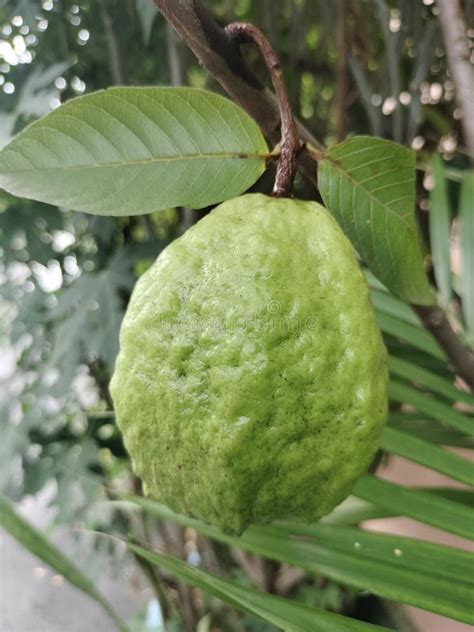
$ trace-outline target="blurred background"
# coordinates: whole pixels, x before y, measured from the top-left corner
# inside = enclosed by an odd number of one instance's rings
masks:
[[[163,612],[150,581],[150,570],[125,554],[119,542],[86,531],[126,534],[130,529],[165,543],[169,550],[194,564],[206,564],[249,585],[265,586],[268,562],[206,542],[191,530],[149,523],[147,517],[125,514],[107,504],[110,489],[138,489],[114,422],[108,386],[118,348],[118,331],[133,284],[166,244],[183,232],[203,214],[185,208],[134,218],[95,217],[13,197],[0,190],[0,486],[28,518],[49,533],[101,585],[119,611],[131,621],[136,632],[160,631]],[[460,290],[460,240],[456,212],[461,178],[470,163],[463,143],[454,84],[449,74],[437,4],[432,0],[236,0],[206,0],[205,4],[222,25],[237,19],[251,21],[262,28],[280,54],[294,111],[324,144],[332,144],[351,134],[373,134],[405,144],[417,151],[418,180],[418,214],[426,245],[431,237],[428,218],[434,182],[430,162],[433,153],[442,157],[449,202],[448,223],[438,237],[449,258],[443,265],[450,284],[442,299],[463,339],[473,341],[473,314],[462,316],[456,297]],[[180,41],[148,0],[0,0],[0,147],[4,145],[27,124],[72,98],[113,85],[187,85],[221,92],[219,87]],[[95,605],[2,535],[2,586],[0,626],[1,632],[113,629]],[[428,620],[386,604],[372,601],[331,581],[306,577],[302,571],[280,569],[278,592],[304,602],[355,615],[390,623],[400,630],[452,631],[468,628],[435,617]],[[164,574],[169,630],[249,630],[263,632],[277,629],[228,608]],[[385,465],[390,477],[405,476],[410,483],[420,474],[409,472],[393,458]],[[468,1],[464,5],[471,56],[474,43],[474,5]],[[250,48],[244,53],[263,81],[268,82],[255,49]],[[314,195],[300,178],[295,184],[301,198]],[[396,336],[385,333],[390,349],[405,348]],[[256,185],[261,191],[271,191],[271,173]],[[420,350],[406,350],[413,357],[424,356]],[[429,476],[427,484],[444,484]],[[397,528],[414,533],[405,523]],[[411,410],[398,407],[397,415]]]

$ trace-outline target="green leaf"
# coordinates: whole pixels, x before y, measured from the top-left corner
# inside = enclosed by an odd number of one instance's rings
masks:
[[[470,552],[461,549],[396,535],[380,534],[353,527],[335,527],[328,524],[319,523],[314,525],[291,525],[281,529],[290,536],[295,535],[308,536],[315,539],[317,543],[354,555],[354,551],[361,552],[365,556],[385,562],[389,568],[392,565],[398,568],[402,567],[412,571],[422,569],[423,573],[474,586],[474,577],[472,573],[472,565],[474,561],[474,555]]]
[[[442,160],[439,155],[435,154],[430,162],[431,171],[434,181],[434,186],[430,193],[430,204],[429,223],[432,258],[435,277],[439,292],[442,306],[446,307],[451,299],[451,274],[450,251],[450,231],[451,217],[446,177]]]
[[[285,563],[298,566],[315,575],[322,575],[344,584],[368,590],[380,596],[419,607],[467,622],[474,622],[471,605],[474,596],[471,575],[473,557],[470,553],[457,549],[397,536],[388,536],[319,523],[311,526],[290,525],[249,528],[240,538],[228,534],[194,519],[175,513],[157,502],[137,496],[128,496],[130,501],[153,515],[196,529],[200,533],[234,547],[240,548]],[[424,572],[425,560],[429,572]]]
[[[474,486],[474,469],[470,462],[440,447],[427,442],[407,433],[388,426],[383,431],[381,442],[381,447],[387,451],[391,452],[442,473],[454,479],[469,485]]]
[[[474,434],[474,420],[457,412],[450,407],[429,395],[422,393],[411,387],[401,383],[397,382],[392,379],[389,384],[389,395],[390,399],[403,403],[407,403],[416,407],[419,411],[423,412],[447,426],[454,428],[471,436]]]
[[[470,171],[465,174],[462,181],[459,209],[459,213],[461,244],[461,276],[460,291],[462,299],[463,314],[468,332],[474,337],[474,171]]]
[[[357,525],[362,522],[370,520],[396,516],[392,511],[382,508],[372,503],[353,496],[349,496],[329,514],[321,519],[321,523],[325,524],[344,525]]]
[[[439,394],[455,402],[463,402],[474,407],[474,397],[470,394],[456,388],[452,382],[410,362],[391,355],[388,359],[389,368],[392,375],[404,378],[426,387]]]
[[[264,171],[267,146],[255,122],[241,109],[225,98],[205,91],[187,88],[112,88],[71,100],[28,127],[0,152],[0,186],[16,195],[99,215],[139,215],[176,206],[201,208],[238,195],[249,188]]]
[[[354,496],[349,496],[346,500],[341,503],[335,510],[321,520],[322,523],[341,525],[356,525],[364,521],[390,517],[401,515],[396,511],[384,508]],[[428,488],[416,487],[413,489],[432,494],[469,506],[473,505],[474,497],[474,493],[469,490],[462,490],[450,488],[440,488],[430,487]]]
[[[469,539],[474,539],[474,511],[458,503],[445,499],[440,498],[433,494],[407,488],[385,480],[380,479],[370,475],[364,475],[356,484],[352,493],[358,497],[405,516]]]
[[[165,554],[149,550],[130,542],[129,549],[137,555],[165,569],[172,574],[195,587],[199,588],[233,606],[249,613],[256,615],[288,632],[312,632],[316,629],[321,632],[371,632],[382,631],[387,629],[315,608],[286,599],[251,589],[193,567],[178,559]]]
[[[413,152],[397,144],[377,138],[360,136],[352,138],[326,150],[318,168],[318,178],[319,188],[324,201],[373,273],[393,293],[410,303],[428,305],[434,304],[435,298],[425,274],[422,253],[414,214],[415,200],[415,157]]]
[[[423,327],[416,313],[404,302],[385,291],[375,289],[371,289],[371,298],[373,306],[379,311],[419,328]]]
[[[105,611],[114,622],[116,628],[122,632],[127,632],[128,628],[119,618],[109,603],[97,590],[93,584],[79,569],[38,531],[17,514],[9,500],[0,494],[0,526],[6,530],[9,534],[25,548],[63,576],[70,583],[96,601]]]
[[[411,344],[415,348],[425,352],[434,357],[441,360],[447,360],[443,351],[428,332],[419,328],[419,327],[408,323],[386,313],[382,312],[377,309],[375,313],[379,326],[384,333],[405,341]]]
[[[400,411],[390,413],[389,420],[390,426],[432,443],[450,446],[474,449],[474,437],[469,437],[457,430],[447,427],[435,420],[424,417],[422,413],[407,413]]]

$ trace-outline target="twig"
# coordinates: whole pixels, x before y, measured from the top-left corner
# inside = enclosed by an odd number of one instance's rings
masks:
[[[434,337],[445,352],[451,365],[455,372],[465,380],[472,389],[474,389],[474,354],[464,347],[451,326],[444,312],[441,308],[437,307],[413,306],[424,326]]]
[[[472,161],[474,162],[474,73],[470,61],[470,53],[466,31],[466,27],[459,0],[438,0],[439,18],[445,44],[450,72],[455,86],[457,102],[462,112],[462,123],[465,142]]]
[[[233,44],[199,0],[154,0],[155,4],[166,19],[171,24],[207,70],[211,73],[234,100],[243,107],[258,124],[267,138],[276,145],[280,139],[280,115],[277,101],[273,93],[262,85],[244,62],[237,47]],[[300,155],[298,163],[300,169],[307,179],[315,183],[317,165],[304,149]],[[316,148],[322,151],[324,146],[297,120],[296,122],[300,138],[305,142],[309,142]]]
[[[252,24],[235,22],[225,27],[225,32],[229,35],[230,39],[238,43],[252,41],[257,45],[269,71],[276,94],[280,113],[281,127],[280,156],[273,191],[273,195],[277,197],[290,197],[292,184],[295,176],[297,164],[297,157],[302,146],[289,101],[286,86],[278,57],[267,39],[260,30]]]
[[[157,7],[193,51],[201,62],[236,102],[240,104],[257,122],[266,136],[275,143],[279,140],[280,122],[277,103],[273,94],[262,86],[245,64],[235,47],[231,44],[223,31],[207,11],[199,0],[154,0]],[[439,308],[435,307],[421,308],[413,307],[423,311],[422,319],[425,326],[431,332],[450,359],[453,370],[467,380],[474,387],[474,378],[471,367],[471,352],[464,348],[443,313],[443,327],[435,327],[428,323],[431,313],[436,318]],[[317,160],[304,148],[297,164],[304,175],[314,182],[316,181]],[[297,122],[300,138],[313,146],[317,152],[322,151],[322,146],[302,124]]]
[[[265,574],[263,562],[263,558],[251,554],[240,549],[235,549],[233,552],[233,557],[235,561],[245,573],[250,582],[260,590],[265,590]]]
[[[275,593],[281,596],[288,596],[293,589],[299,584],[304,581],[307,575],[303,569],[284,564],[278,570],[274,584],[275,589]]]
[[[179,609],[184,629],[188,632],[194,632],[199,618],[194,602],[192,589],[183,580],[177,580],[176,585],[179,598]],[[160,534],[163,539],[167,551],[176,557],[184,560],[183,532],[183,528],[179,526],[166,523],[160,521],[159,526]]]

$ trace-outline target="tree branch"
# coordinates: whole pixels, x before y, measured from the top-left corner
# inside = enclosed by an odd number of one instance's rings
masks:
[[[474,93],[474,73],[470,61],[470,53],[464,20],[459,0],[438,0],[439,18],[444,40],[450,72],[455,86],[457,102],[462,111],[462,123],[465,142],[472,161],[474,162],[474,117],[473,113]]]
[[[276,143],[280,140],[280,118],[278,104],[272,92],[263,86],[245,64],[240,54],[237,44],[231,42],[199,0],[154,0],[155,4],[166,19],[175,29],[203,65],[216,79],[234,100],[242,106],[256,121],[269,140]],[[438,307],[426,307],[412,306],[422,319],[424,325],[436,339],[447,355],[454,371],[462,377],[474,389],[474,367],[471,352],[461,344],[445,315]],[[298,165],[303,174],[316,183],[317,162],[306,149],[300,153]],[[297,121],[299,137],[320,150],[324,148],[301,123]]]
[[[229,40],[224,31],[207,11],[199,0],[153,0],[156,6],[195,54],[204,67],[211,73],[234,100],[243,107],[258,124],[267,138],[274,144],[278,143],[281,135],[279,107],[274,94],[261,83],[250,70],[241,57],[238,44]],[[317,164],[306,151],[302,151],[299,160],[299,168],[306,177],[315,183]],[[322,150],[322,144],[297,120],[298,132],[301,139]]]
[[[425,328],[430,332],[447,355],[450,365],[455,372],[466,381],[469,386],[474,390],[474,353],[465,348],[453,330],[444,312],[440,307],[412,306],[420,318]]]
[[[291,190],[297,167],[297,157],[302,147],[289,100],[286,86],[278,57],[268,40],[258,28],[248,23],[235,22],[227,26],[225,30],[229,37],[237,42],[253,41],[258,47],[270,74],[275,91],[280,113],[281,130],[280,153],[274,187],[272,194],[277,197],[287,197],[291,196]]]

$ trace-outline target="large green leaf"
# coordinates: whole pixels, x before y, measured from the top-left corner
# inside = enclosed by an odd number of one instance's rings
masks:
[[[223,532],[199,521],[173,512],[166,507],[150,499],[134,496],[127,499],[151,514],[194,528],[204,535],[217,540],[287,564],[298,566],[313,574],[325,576],[348,585],[369,590],[375,594],[419,607],[467,622],[474,622],[471,605],[474,596],[471,574],[473,556],[467,552],[435,544],[421,542],[398,536],[388,536],[330,525],[319,524],[306,527],[301,525],[287,525],[275,527],[254,527],[247,530],[240,538]]]
[[[407,516],[419,521],[469,539],[474,540],[474,511],[470,508],[430,493],[412,489],[369,475],[364,475],[356,484],[352,493],[358,497],[378,505],[400,515]]]
[[[454,479],[469,485],[474,486],[474,468],[470,462],[440,447],[394,428],[387,426],[384,430],[381,442],[381,447],[387,451],[398,455],[442,473]]]
[[[472,565],[474,561],[474,555],[468,551],[397,535],[392,535],[376,533],[353,527],[336,527],[321,522],[314,525],[291,525],[280,529],[289,536],[300,535],[311,537],[318,543],[349,554],[354,556],[354,551],[363,552],[363,556],[385,562],[389,566],[401,567],[412,571],[417,569],[424,573],[470,585],[474,587],[474,577],[472,573]]]
[[[130,543],[129,547],[132,552],[150,562],[159,566],[188,583],[240,609],[258,616],[288,632],[313,632],[317,630],[321,632],[372,632],[388,630],[384,628],[352,619],[317,608],[313,608],[293,601],[248,588],[193,567],[176,558]]]
[[[472,337],[472,341],[474,344],[474,171],[469,171],[464,175],[461,187],[461,194],[459,208],[459,212],[461,243],[461,277],[460,290],[462,298],[464,319],[465,319],[467,329]]]
[[[431,564],[446,565],[448,559],[454,565],[458,559],[458,552],[454,550],[453,557],[450,549],[441,552],[437,549],[419,555],[418,559],[401,561],[407,545],[413,551],[418,542],[398,536],[387,546],[386,542],[381,543],[377,534],[367,534],[367,542],[372,543],[364,551],[359,538],[363,540],[364,532],[358,528],[349,531],[352,541],[345,550],[340,546],[339,529],[333,525],[323,525],[326,529],[325,539],[317,526],[314,530],[314,540],[295,539],[295,534],[304,535],[304,528],[298,526],[251,529],[241,538],[244,548],[274,559],[299,566],[312,573],[324,575],[348,585],[363,587],[375,594],[465,621],[474,622],[474,617],[469,605],[474,595],[474,587],[459,579],[453,588],[453,573],[447,574],[425,572],[419,558],[426,559],[431,556]],[[465,577],[469,561],[465,559],[463,566]]]
[[[21,132],[0,154],[0,186],[16,195],[99,215],[137,215],[176,206],[200,208],[238,195],[250,187],[264,171],[267,148],[265,141],[255,122],[240,108],[225,98],[205,91],[187,88],[113,88],[71,100]]]
[[[434,186],[430,193],[430,207],[429,220],[431,248],[434,271],[442,305],[446,307],[451,299],[451,275],[450,252],[450,230],[451,218],[446,178],[442,160],[439,155],[435,153],[430,164],[434,182]]]
[[[116,628],[122,632],[127,632],[128,628],[119,618],[110,604],[98,591],[90,580],[60,551],[39,532],[16,513],[11,503],[4,496],[0,494],[0,526],[5,529],[8,533],[24,547],[60,574],[70,583],[96,601],[114,622]]]
[[[324,201],[371,270],[391,292],[410,303],[428,305],[433,304],[435,299],[426,277],[414,213],[415,201],[415,157],[413,152],[397,144],[377,138],[360,136],[352,138],[326,150],[318,168],[318,178],[319,188]]]
[[[382,312],[421,329],[422,325],[416,313],[405,303],[384,290],[376,289],[371,288],[371,298],[373,306],[379,311]]]

